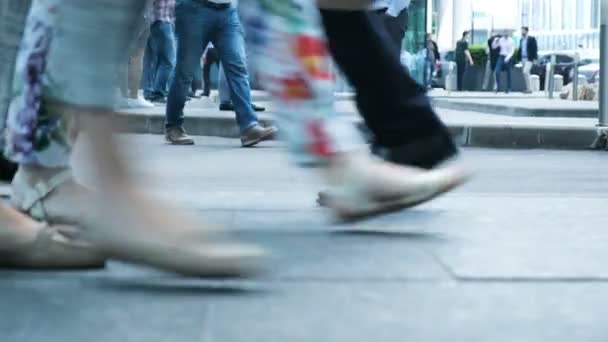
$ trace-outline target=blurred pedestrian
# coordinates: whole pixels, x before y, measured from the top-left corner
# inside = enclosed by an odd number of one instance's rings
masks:
[[[4,207],[0,207],[0,262],[2,266],[52,268],[98,266],[107,258],[142,264],[187,275],[204,276],[240,276],[252,271],[252,265],[262,253],[259,249],[245,245],[223,242],[217,231],[203,228],[188,216],[144,195],[128,175],[128,169],[112,132],[115,76],[127,55],[137,17],[143,13],[144,0],[117,1],[113,0],[34,0],[18,53],[13,96],[10,103],[6,152],[8,157],[19,164],[19,171],[13,184],[13,203],[22,211],[43,222],[48,222],[52,227],[37,223]],[[90,141],[85,154],[96,173],[94,193],[77,184],[71,174],[70,162],[72,118],[76,118]],[[96,39],[101,32],[105,39]]]
[[[428,90],[432,89],[433,76],[437,62],[440,58],[440,54],[436,42],[432,39],[432,35],[428,32],[425,39],[425,56],[424,79],[424,84]]]
[[[377,31],[378,17],[369,15],[365,10],[365,3],[341,3],[350,10],[333,10],[336,1],[324,1],[322,13],[323,22],[329,38],[329,46],[340,66],[358,90],[358,105],[369,114],[373,106],[376,114],[369,117],[374,128],[382,127],[387,130],[378,138],[380,143],[409,150],[410,163],[398,166],[372,157],[360,149],[361,137],[349,120],[345,120],[334,111],[333,76],[329,69],[331,61],[324,36],[320,30],[318,13],[308,0],[298,0],[288,9],[268,5],[251,0],[242,2],[246,7],[244,14],[257,65],[266,87],[278,103],[279,115],[283,120],[282,129],[287,133],[288,147],[300,163],[320,165],[329,188],[325,194],[326,205],[332,209],[339,219],[349,221],[406,208],[428,200],[456,186],[464,180],[462,170],[457,167],[427,171],[414,166],[416,162],[425,165],[434,164],[443,159],[446,148],[455,154],[449,134],[447,141],[441,140],[445,133],[445,128],[434,114],[424,91],[405,72],[394,53],[391,43],[385,40],[383,31]],[[373,67],[363,65],[361,61],[373,61]]]
[[[218,69],[218,76],[219,74],[220,60],[216,49],[214,48],[212,43],[209,44],[204,54],[203,79],[204,86],[203,95],[209,98],[211,90],[211,68],[216,65]]]
[[[144,59],[144,67],[149,69],[144,73],[147,83],[148,90],[145,94],[148,101],[159,103],[166,103],[166,99],[176,63],[175,15],[176,0],[153,0],[150,11],[147,15],[150,26],[150,34],[146,51],[148,55]]]
[[[474,64],[469,48],[469,31],[464,31],[461,39],[457,43],[455,53],[456,62],[457,66],[457,91],[463,91],[464,74],[468,66],[473,66]]]
[[[483,89],[486,91],[491,91],[496,89],[495,71],[498,60],[500,49],[493,47],[495,41],[500,39],[501,35],[491,32],[489,39],[487,41],[486,50],[486,54],[488,57],[486,64],[486,69],[484,73],[484,80]]]
[[[500,91],[501,87],[501,74],[504,70],[507,74],[507,85],[505,89],[505,93],[509,93],[512,88],[512,58],[515,52],[514,41],[511,37],[511,32],[505,31],[504,35],[498,39],[494,41],[492,48],[499,49],[499,56],[497,62],[495,74],[497,87],[496,92]]]

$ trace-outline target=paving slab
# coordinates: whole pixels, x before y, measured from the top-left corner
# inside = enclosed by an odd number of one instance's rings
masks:
[[[202,341],[370,341],[605,341],[608,331],[603,321],[607,314],[608,276],[604,261],[608,257],[605,206],[608,196],[608,175],[605,171],[605,155],[601,152],[465,149],[462,160],[478,173],[471,182],[454,193],[421,207],[352,225],[333,225],[327,211],[315,205],[316,192],[323,187],[313,169],[300,169],[288,164],[283,144],[271,141],[260,148],[241,149],[233,139],[196,137],[197,146],[167,146],[157,135],[124,136],[124,152],[134,166],[133,175],[145,190],[193,214],[202,225],[209,221],[225,226],[230,237],[259,244],[271,251],[268,276],[246,281],[211,281],[184,279],[162,272],[111,262],[106,270],[56,273],[0,271],[0,340],[13,342],[116,341]],[[77,177],[88,185],[94,181],[92,169],[84,167],[86,140],[85,135],[73,154]]]

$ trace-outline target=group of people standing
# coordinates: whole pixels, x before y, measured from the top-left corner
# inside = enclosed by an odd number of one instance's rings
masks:
[[[532,66],[538,58],[538,47],[536,39],[529,35],[529,27],[521,27],[521,37],[518,50],[515,47],[515,42],[512,36],[512,31],[506,30],[501,34],[492,32],[487,42],[486,49],[487,60],[484,78],[483,89],[487,91],[495,90],[497,93],[502,89],[507,93],[512,90],[512,69],[516,62],[522,63],[525,86],[524,93],[531,93],[532,89],[530,79]],[[469,41],[470,35],[469,31],[465,31],[457,44],[455,53],[457,66],[457,90],[462,92],[464,76],[467,66],[473,66],[474,62],[469,49]],[[503,71],[507,77],[507,85],[503,88],[501,84]]]
[[[0,24],[13,34],[2,36],[2,58],[0,87],[2,123],[6,123],[5,156],[19,166],[13,179],[11,205],[0,204],[0,263],[2,267],[53,269],[102,267],[107,259],[120,260],[192,276],[247,276],[260,270],[259,261],[266,253],[256,246],[231,242],[220,232],[197,222],[188,215],[144,194],[131,178],[127,161],[121,155],[122,149],[113,132],[116,77],[132,46],[146,0],[9,0],[10,6],[0,7]],[[368,0],[293,0],[289,2],[241,0],[241,11],[252,44],[251,55],[257,65],[274,66],[259,69],[264,85],[279,105],[278,115],[284,118],[288,150],[300,160],[314,160],[327,187],[323,204],[342,222],[354,221],[418,205],[448,191],[464,182],[468,176],[460,165],[440,165],[458,154],[449,132],[436,115],[423,89],[403,70],[381,16],[370,12]],[[243,58],[241,26],[234,2],[227,0],[180,0],[175,9],[175,31],[177,38],[176,70],[167,95],[167,132],[168,140],[183,139],[183,110],[196,66],[208,42],[213,42],[222,61],[243,131],[259,125],[252,116]],[[332,56],[356,90],[356,102],[373,136],[376,158],[361,148],[362,139],[355,127],[335,112],[333,102]],[[70,153],[81,132],[86,133],[89,143],[83,146],[89,167],[96,172],[92,189],[84,186],[73,177]]]

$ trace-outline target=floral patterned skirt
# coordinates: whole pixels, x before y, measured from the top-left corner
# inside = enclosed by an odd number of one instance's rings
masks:
[[[12,85],[13,91],[8,111],[5,153],[8,158],[20,164],[32,164],[47,167],[62,167],[68,165],[70,156],[70,130],[72,119],[63,114],[61,108],[65,106],[74,106],[81,108],[112,109],[115,97],[116,76],[121,65],[127,58],[127,53],[131,38],[129,32],[133,32],[144,7],[145,0],[118,1],[114,0],[33,0],[17,56],[15,73]]]

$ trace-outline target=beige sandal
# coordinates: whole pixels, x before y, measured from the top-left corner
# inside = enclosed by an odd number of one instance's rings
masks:
[[[79,224],[80,219],[83,214],[83,208],[79,205],[86,205],[89,200],[81,198],[80,193],[75,192],[71,193],[62,194],[64,198],[69,198],[70,202],[63,203],[54,201],[52,197],[72,182],[74,186],[81,186],[74,182],[71,170],[66,170],[56,174],[48,179],[31,181],[20,169],[15,176],[12,184],[13,194],[11,197],[11,203],[14,207],[36,220],[53,224],[60,224],[75,225]]]
[[[11,247],[4,251],[0,250],[0,268],[21,269],[52,270],[63,270],[84,269],[103,268],[105,265],[105,257],[98,251],[89,244],[71,239],[61,231],[70,232],[74,228],[67,226],[49,226],[41,223],[39,230],[35,240],[30,243]]]

